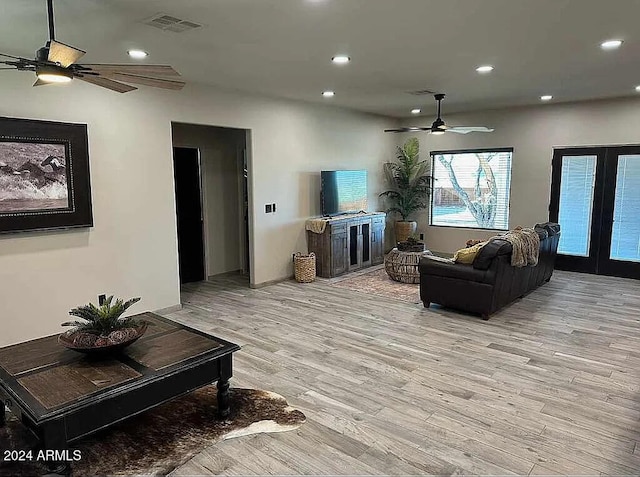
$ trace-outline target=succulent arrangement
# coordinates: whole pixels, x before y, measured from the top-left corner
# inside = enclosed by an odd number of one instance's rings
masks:
[[[92,303],[74,308],[68,313],[85,321],[71,321],[63,323],[62,326],[71,326],[75,328],[64,334],[76,348],[97,348],[111,346],[125,343],[140,336],[140,328],[144,326],[145,322],[134,318],[120,318],[125,311],[140,300],[140,298],[133,298],[126,301],[119,299],[113,300],[114,296],[110,296],[97,306]]]

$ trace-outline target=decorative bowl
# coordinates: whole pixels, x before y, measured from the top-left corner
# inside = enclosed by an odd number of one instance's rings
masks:
[[[422,242],[415,242],[406,241],[402,242],[397,242],[397,250],[404,252],[425,252],[425,244]]]
[[[146,331],[148,324],[143,322],[140,326],[125,328],[113,331],[108,336],[100,336],[90,333],[73,330],[68,331],[59,335],[58,340],[60,344],[72,350],[88,354],[112,354],[120,351],[133,343],[141,337]]]

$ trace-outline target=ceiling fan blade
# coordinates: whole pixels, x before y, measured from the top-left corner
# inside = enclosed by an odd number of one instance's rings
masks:
[[[59,64],[65,68],[76,62],[80,58],[86,54],[86,52],[51,39],[49,46],[49,50],[48,61]]]
[[[450,127],[445,131],[450,132],[461,134],[467,134],[473,132],[482,132],[489,133],[494,131],[494,129],[485,127],[473,127],[460,126],[456,127]]]
[[[450,132],[458,134],[465,134],[465,135],[473,131],[465,130],[459,130],[451,128],[452,129],[448,129],[447,132]]]
[[[121,93],[126,93],[137,89],[139,88],[122,83],[105,78],[97,76],[86,75],[86,76],[77,77],[77,79]]]
[[[0,53],[0,57],[1,56],[14,59],[21,60],[25,60],[27,59],[15,56],[2,53]]]
[[[127,83],[131,83],[172,90],[180,90],[185,86],[185,82],[181,81],[164,79],[154,78],[151,77],[117,72],[119,73],[102,73],[100,76]]]
[[[404,128],[390,129],[385,129],[384,132],[401,133],[412,132],[425,131],[429,131],[432,129],[429,127],[402,127]]]
[[[144,76],[182,76],[173,67],[166,65],[125,64],[82,64],[80,70],[87,69],[101,74],[112,73],[123,73],[134,74]]]

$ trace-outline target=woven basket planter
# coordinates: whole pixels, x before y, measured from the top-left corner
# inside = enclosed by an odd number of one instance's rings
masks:
[[[315,281],[316,277],[316,257],[313,252],[307,255],[299,253],[294,254],[294,272],[295,280],[300,283],[309,283]]]
[[[391,279],[399,282],[416,284],[420,282],[420,277],[418,265],[421,258],[427,255],[432,255],[431,251],[417,252],[404,252],[394,248],[385,258],[385,270]]]

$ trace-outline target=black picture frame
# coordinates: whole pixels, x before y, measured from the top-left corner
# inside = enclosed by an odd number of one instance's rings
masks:
[[[39,231],[93,226],[88,148],[87,124],[82,124],[0,117],[0,233]],[[37,157],[40,151],[62,151],[64,156]],[[32,188],[39,197],[24,197]],[[50,199],[51,191],[55,185],[57,195],[54,199]],[[50,157],[58,160],[52,165]]]

